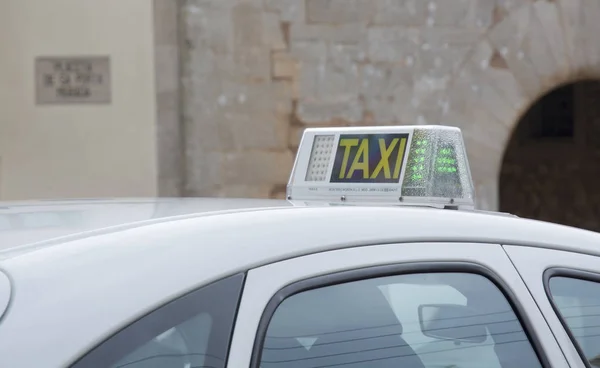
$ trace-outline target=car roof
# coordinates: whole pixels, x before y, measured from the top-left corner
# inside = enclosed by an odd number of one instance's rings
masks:
[[[40,351],[50,366],[63,366],[74,348],[84,351],[122,326],[177,296],[222,277],[281,260],[318,252],[364,245],[427,241],[501,243],[530,246],[540,246],[599,255],[600,234],[564,226],[511,217],[465,211],[396,207],[337,205],[322,203],[309,206],[274,200],[251,200],[245,201],[216,199],[206,201],[193,212],[171,210],[175,216],[137,216],[136,220],[49,240],[4,251],[0,263],[0,269],[9,274],[15,290],[10,306],[0,329],[0,356],[7,354],[25,359],[30,351]],[[56,331],[63,331],[68,325],[68,336],[55,337]]]
[[[265,206],[290,206],[289,202],[255,199],[175,198],[116,198],[112,199],[76,199],[0,202],[0,251],[29,243],[33,243],[60,237],[99,229],[176,216],[228,210],[240,210]]]

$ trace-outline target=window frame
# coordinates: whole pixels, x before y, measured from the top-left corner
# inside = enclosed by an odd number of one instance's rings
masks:
[[[579,343],[572,332],[570,328],[569,328],[553,298],[550,287],[550,279],[553,277],[562,277],[598,283],[600,286],[600,274],[589,271],[582,270],[564,267],[552,267],[546,269],[543,274],[543,287],[550,304],[559,321],[579,355],[581,360],[586,367],[587,368],[594,368],[589,363]]]
[[[165,303],[124,326],[95,345],[84,353],[79,355],[69,366],[69,368],[106,368],[106,357],[112,357],[117,350],[117,359],[108,363],[112,365],[145,344],[136,345],[133,349],[129,349],[131,336],[148,335],[151,339],[155,331],[157,336],[163,332],[163,327],[176,327],[171,322],[183,313],[191,318],[206,311],[196,307],[205,303],[211,303],[212,299],[206,299],[207,291],[209,295],[226,292],[226,300],[232,302],[232,310],[227,312],[226,316],[222,317],[225,321],[224,325],[217,326],[222,339],[227,341],[224,350],[224,357],[223,366],[227,367],[232,338],[245,282],[247,272],[241,272],[218,279],[177,297]],[[209,346],[214,343],[212,337],[208,341]],[[222,304],[222,298],[218,304]],[[124,349],[123,345],[129,347]],[[191,313],[192,309],[196,311]]]
[[[272,296],[263,311],[255,335],[250,363],[250,368],[260,368],[263,348],[268,328],[272,318],[277,309],[282,302],[293,295],[314,289],[345,283],[375,278],[405,275],[420,273],[466,273],[479,275],[485,277],[496,286],[508,302],[512,309],[530,343],[533,350],[543,368],[548,368],[552,367],[535,329],[533,324],[525,312],[524,308],[506,282],[493,271],[487,267],[477,263],[467,262],[411,262],[396,264],[374,266],[359,268],[317,276],[294,282],[282,288]]]

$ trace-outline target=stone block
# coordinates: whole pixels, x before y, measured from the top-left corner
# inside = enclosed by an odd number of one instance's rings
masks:
[[[497,68],[493,66],[494,58],[501,58],[502,62],[506,63],[503,57],[492,46],[488,41],[484,39],[473,50],[469,63],[470,68],[479,68],[483,72],[483,76],[487,84],[495,87],[499,93],[503,96],[514,110],[521,111],[526,107],[530,100],[525,93],[513,74],[507,67],[503,68]]]
[[[600,45],[598,41],[598,36],[600,33],[600,2],[592,0],[584,0],[581,5],[584,10],[584,29],[582,30],[585,38],[585,47],[587,59],[587,67],[590,71],[592,75],[597,76],[600,74]]]
[[[467,20],[467,25],[471,28],[475,28],[481,31],[483,31],[492,25],[494,21],[494,11],[496,8],[498,0],[477,0],[475,1],[470,1],[470,5],[469,14]]]
[[[304,23],[306,20],[306,6],[304,1],[294,0],[264,0],[265,7],[267,11],[273,11],[279,13],[280,20],[284,22],[300,23]]]
[[[289,82],[285,81],[276,81],[268,83],[261,83],[249,84],[237,83],[222,79],[221,81],[221,93],[217,99],[217,104],[219,111],[243,114],[261,113],[270,112],[281,114],[289,114],[291,111],[291,87]]]
[[[251,150],[255,149],[274,150],[284,150],[288,148],[289,125],[289,115],[280,115],[273,113],[248,114],[230,113],[225,113],[224,118],[219,124],[219,130],[222,132],[220,137],[227,136],[231,141],[231,145],[235,151]]]
[[[569,71],[559,67],[558,63],[552,52],[550,44],[556,41],[549,39],[535,11],[535,7],[533,7],[529,15],[529,29],[524,38],[521,50],[534,67],[536,72],[539,77],[541,89],[545,90],[563,82]]]
[[[206,3],[202,1],[202,5],[194,4],[188,4],[184,9],[180,20],[183,25],[184,31],[183,44],[185,48],[208,50],[219,55],[227,55],[231,53],[233,49],[233,20],[230,14],[231,8],[225,8],[215,7],[214,2]]]
[[[455,95],[461,94],[460,98],[465,98],[472,103],[469,108],[478,109],[485,108],[501,122],[507,126],[513,126],[517,113],[515,109],[504,95],[498,91],[486,72],[473,62],[468,62],[458,76],[460,80],[456,82],[451,94]],[[452,97],[450,103],[453,104]]]
[[[418,31],[414,29],[374,27],[368,29],[367,35],[368,49],[368,57],[373,62],[405,62],[409,64],[413,63],[418,56],[418,52],[421,45],[420,39]]]
[[[308,101],[300,100],[296,111],[298,119],[304,123],[309,124],[321,124],[335,120],[343,121],[351,124],[355,124],[361,122],[363,117],[363,107],[358,98],[350,100],[334,102]]]
[[[287,44],[285,39],[281,22],[277,14],[269,13],[264,13],[263,16],[264,22],[264,26],[263,41],[270,49],[275,50],[287,50]]]
[[[457,27],[466,26],[469,22],[469,16],[472,2],[476,0],[432,0],[427,2],[427,6],[428,12],[426,22],[427,26],[432,27],[434,26],[439,27]]]
[[[352,52],[340,45],[330,47],[325,55],[316,61],[303,60],[300,64],[300,74],[297,80],[299,97],[304,98],[317,99],[329,102],[357,98],[360,80],[360,74],[358,65],[353,59],[355,55]]]
[[[179,41],[178,32],[179,31],[178,24],[178,14],[180,6],[180,1],[171,1],[153,0],[154,26],[154,35],[155,39],[154,41],[156,45],[177,45]]]
[[[425,25],[428,13],[427,6],[427,2],[422,0],[374,0],[375,6],[375,15],[373,20],[373,24],[379,26],[417,27],[418,26]]]
[[[156,84],[156,93],[175,91],[179,90],[179,49],[177,45],[157,45],[155,48],[155,62]]]
[[[365,37],[366,25],[362,23],[352,23],[350,24],[333,25],[323,24],[292,24],[290,27],[290,42],[299,41],[328,42],[344,44],[356,44],[362,41]]]
[[[587,65],[586,48],[586,37],[583,31],[585,29],[584,22],[585,10],[583,6],[583,0],[557,0],[557,4],[563,21],[563,25],[565,42],[571,65],[572,71],[581,71]]]
[[[272,76],[275,78],[295,78],[298,73],[298,62],[293,58],[289,52],[283,51],[277,51],[272,53],[272,69],[273,67]]]
[[[296,41],[291,44],[290,52],[293,57],[298,60],[302,62],[306,61],[313,62],[326,59],[328,50],[327,43],[323,41]]]
[[[282,200],[287,198],[287,191],[286,184],[277,184],[271,189],[270,198],[275,199]]]
[[[412,68],[401,66],[367,64],[362,68],[361,83],[361,87],[360,91],[363,96],[367,98],[378,98],[384,100],[390,100],[390,98],[394,98],[399,91],[408,91],[409,94],[413,89],[414,81],[414,71]]]
[[[293,166],[294,156],[290,151],[257,151],[234,152],[223,155],[221,174],[221,183],[225,184],[246,185],[269,185],[287,182],[290,173]]]
[[[239,185],[233,184],[228,185],[224,185],[214,189],[212,196],[224,198],[248,198],[265,199],[269,198],[272,190],[272,185],[265,184],[261,185],[245,185],[243,184]]]
[[[160,196],[177,196],[181,195],[183,179],[183,168],[182,164],[183,152],[181,129],[181,123],[179,107],[179,93],[176,91],[157,93],[157,115],[156,134],[157,156],[158,180],[158,192]]]
[[[368,22],[372,20],[375,12],[375,5],[373,0],[306,0],[306,13],[308,23],[324,23],[335,24],[359,22]]]
[[[526,5],[513,12],[511,16],[504,19],[490,30],[488,37],[494,47],[505,59],[510,69],[521,85],[523,90],[530,99],[534,99],[538,97],[542,89],[541,85],[542,83],[533,64],[523,48],[524,43],[530,28],[532,6]]]
[[[471,50],[480,36],[480,32],[476,30],[440,28],[429,28],[421,30],[421,46],[418,52],[419,58],[419,62],[420,74],[435,78],[442,78],[446,76],[454,74],[464,61],[467,55]]]
[[[264,33],[264,14],[261,9],[249,3],[240,3],[232,9],[234,44],[234,50],[233,55],[236,66],[236,74],[255,80],[260,80],[265,81],[269,79],[271,71],[270,60],[270,47],[265,43],[266,37]]]
[[[306,127],[302,126],[295,125],[290,127],[289,132],[289,148],[295,151],[299,146],[305,128]]]
[[[557,4],[552,2],[543,2],[539,1],[534,3],[533,7],[548,42],[547,44],[553,57],[556,62],[556,66],[558,69],[558,75],[562,79],[566,79],[570,73],[569,53],[566,43],[565,31],[562,22]]]
[[[185,186],[183,191],[185,196],[211,195],[211,191],[216,187],[222,183],[222,163],[224,154],[220,152],[215,152],[199,150],[193,145],[187,145],[186,150],[185,171],[186,175]]]
[[[399,121],[394,106],[394,101],[390,101],[390,99],[378,97],[369,97],[365,99],[365,110],[371,118],[374,124],[389,125],[395,123]]]

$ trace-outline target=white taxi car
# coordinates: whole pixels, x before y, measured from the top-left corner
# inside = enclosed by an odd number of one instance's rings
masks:
[[[0,222],[0,368],[108,367],[147,368],[314,368],[319,367],[366,368],[437,368],[446,367],[535,368],[594,367],[600,362],[600,235],[583,230],[476,210],[473,186],[461,132],[456,128],[435,126],[306,129],[290,179],[287,200],[192,199],[43,201],[1,204]]]

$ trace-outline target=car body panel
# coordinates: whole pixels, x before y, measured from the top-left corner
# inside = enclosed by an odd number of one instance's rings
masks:
[[[249,367],[257,329],[267,303],[281,289],[289,284],[317,276],[366,267],[406,263],[431,262],[464,262],[477,264],[492,270],[510,289],[519,301],[536,330],[536,337],[541,343],[553,368],[565,368],[569,367],[550,330],[536,306],[534,301],[527,289],[520,281],[518,274],[499,244],[449,243],[431,243],[390,244],[339,250],[305,256],[271,264],[249,271],[234,332],[228,364],[232,367]]]
[[[544,287],[544,280],[543,275],[546,270],[551,267],[558,267],[591,272],[594,273],[600,273],[600,258],[573,252],[551,250],[529,247],[505,245],[504,248],[520,274],[536,301],[540,309],[545,316],[548,323],[554,332],[562,347],[567,358],[573,367],[586,367],[572,342],[568,334],[562,325],[560,320],[554,311],[549,298]]]
[[[238,211],[234,200],[224,209],[216,199],[212,210],[179,216],[169,216],[77,233],[31,245],[17,247],[0,254],[0,266],[12,280],[13,294],[11,305],[2,322],[0,330],[0,359],[38,366],[30,354],[33,350],[45,366],[62,366],[74,359],[73,354],[86,351],[134,320],[178,296],[226,276],[272,263],[316,253],[375,244],[426,242],[508,243],[553,248],[600,255],[597,245],[600,235],[592,232],[535,221],[475,212],[402,207],[303,205],[293,205],[285,201],[240,201]]]

